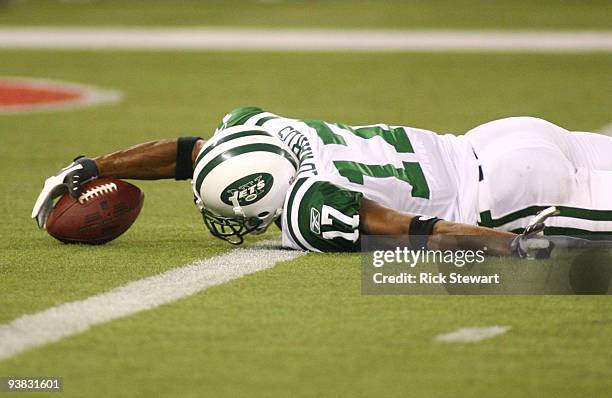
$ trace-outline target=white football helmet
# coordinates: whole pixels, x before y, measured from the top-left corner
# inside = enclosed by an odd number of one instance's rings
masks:
[[[237,126],[218,131],[213,137],[200,151],[196,159],[192,185],[195,201],[203,217],[205,224],[212,234],[233,244],[241,244],[248,233],[258,234],[264,232],[270,224],[281,215],[286,193],[294,179],[298,168],[298,160],[286,144],[274,135],[259,127],[251,126]]]

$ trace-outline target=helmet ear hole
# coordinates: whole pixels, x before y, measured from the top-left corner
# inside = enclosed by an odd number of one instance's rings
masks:
[[[259,218],[263,218],[267,217],[270,213],[267,211],[265,211],[260,213],[256,216]]]

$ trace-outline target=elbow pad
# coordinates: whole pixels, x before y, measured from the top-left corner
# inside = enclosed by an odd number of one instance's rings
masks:
[[[191,136],[189,137],[179,137],[177,140],[177,152],[176,159],[175,180],[186,180],[192,178],[194,169],[192,154],[195,143],[202,138]]]
[[[423,216],[416,216],[410,221],[409,232],[409,243],[412,250],[427,249],[427,245],[428,237],[432,234],[434,226],[440,219],[436,217],[422,219]]]

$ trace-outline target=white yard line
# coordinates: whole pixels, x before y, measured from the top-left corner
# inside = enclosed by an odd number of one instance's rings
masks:
[[[293,29],[194,28],[73,28],[27,27],[23,28],[0,28],[0,49],[116,49],[139,50],[224,50],[259,51],[263,50],[284,51],[395,51],[462,52],[481,51],[522,52],[612,52],[612,31],[487,31],[415,30],[407,31],[373,30]]]
[[[609,124],[603,127],[598,131],[599,133],[604,135],[611,136],[612,138],[612,123]]]
[[[477,342],[497,336],[501,335],[507,332],[511,329],[511,326],[492,326],[488,327],[483,327],[461,328],[449,333],[437,335],[435,340],[439,342],[448,343],[460,343]]]
[[[83,332],[94,326],[166,304],[197,293],[212,286],[219,285],[252,273],[273,267],[276,263],[291,260],[307,254],[303,252],[278,249],[277,242],[265,242],[250,248],[238,248],[226,254],[200,261],[153,276],[138,280],[86,299],[62,304],[34,314],[22,316],[7,324],[0,325],[0,360],[9,358],[32,348],[42,346]]]

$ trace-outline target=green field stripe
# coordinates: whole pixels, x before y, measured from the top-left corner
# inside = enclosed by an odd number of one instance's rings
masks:
[[[480,213],[481,220],[480,224],[487,227],[496,228],[522,218],[534,215],[550,206],[532,206],[519,210],[497,219],[492,218],[490,210],[485,211]],[[557,208],[560,212],[559,217],[565,217],[589,220],[592,221],[612,221],[612,210],[594,210],[563,206],[557,206]]]
[[[297,163],[289,152],[273,144],[255,143],[257,144],[250,144],[227,150],[218,155],[209,162],[199,173],[196,182],[196,191],[199,192],[202,183],[207,174],[220,164],[230,158],[243,154],[257,151],[274,153],[282,156],[288,160],[294,167],[296,170],[298,167]]]
[[[231,2],[186,0],[178,1],[125,1],[115,0],[93,1],[52,1],[46,0],[12,1],[1,1],[0,24],[10,26],[122,26],[180,27],[203,26],[215,26],[315,28],[337,29],[341,28],[360,29],[368,28],[383,29],[454,29],[567,29],[610,30],[610,2],[605,0],[583,1],[575,0],[553,1],[529,1],[525,0],[499,1],[449,0],[425,1],[356,1],[342,0],[323,2],[276,1],[274,6],[267,6],[263,2],[240,0]],[[254,81],[262,77],[244,74]],[[350,71],[346,68],[338,68],[346,74]],[[281,68],[289,68],[288,61]]]
[[[262,136],[267,136],[272,137],[272,135],[266,132],[258,130],[250,130],[242,132],[233,134],[223,138],[216,142],[214,144],[203,150],[201,154],[199,154],[196,160],[195,165],[207,154],[215,148],[220,145],[231,140],[248,136],[255,136],[259,135]]]

